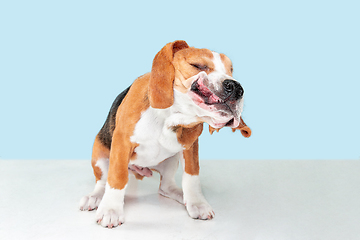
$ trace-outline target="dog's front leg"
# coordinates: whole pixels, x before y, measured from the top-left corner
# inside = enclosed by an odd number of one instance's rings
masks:
[[[128,179],[128,166],[129,156],[132,148],[130,144],[123,141],[121,135],[114,132],[111,149],[110,156],[108,176],[104,195],[102,200],[98,208],[96,215],[97,222],[103,226],[110,228],[115,227],[124,223],[124,201],[125,189],[127,185]]]
[[[216,215],[203,195],[201,188],[199,176],[199,168],[198,145],[198,141],[197,139],[189,149],[183,150],[183,166],[184,170],[183,174],[182,183],[184,202],[185,205],[190,217],[197,219],[202,219],[204,220],[211,219]]]

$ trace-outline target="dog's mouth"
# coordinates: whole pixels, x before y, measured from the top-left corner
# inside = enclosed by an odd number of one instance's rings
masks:
[[[201,107],[207,109],[214,109],[215,111],[219,111],[219,113],[225,116],[236,116],[231,108],[227,103],[227,102],[222,99],[212,92],[208,87],[204,85],[204,84],[200,77],[199,79],[198,79],[192,83],[190,90],[193,92],[196,97],[197,98],[193,99],[196,104]],[[232,127],[238,124],[238,121],[234,118],[236,117],[232,117],[231,119],[226,122],[216,123],[212,123],[218,127],[222,127],[227,126]]]
[[[211,91],[208,87],[207,88],[199,78],[198,80],[194,81],[192,85],[191,86],[191,91],[198,95],[203,101],[206,105],[223,104],[225,104],[225,102],[212,92]]]

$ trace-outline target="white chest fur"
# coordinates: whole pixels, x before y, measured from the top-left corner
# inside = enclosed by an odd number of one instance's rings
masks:
[[[135,127],[134,134],[131,138],[131,141],[140,145],[135,149],[136,155],[136,159],[132,160],[131,163],[139,166],[146,167],[155,166],[164,160],[174,155],[182,150],[182,146],[178,142],[177,138],[176,133],[172,131],[171,126],[167,126],[166,121],[167,118],[170,114],[170,109],[155,109],[151,107],[144,112],[143,111],[141,118]]]
[[[143,112],[139,121],[135,126],[134,135],[129,140],[140,145],[135,149],[136,155],[136,159],[132,160],[131,163],[139,166],[146,167],[156,166],[161,162],[170,157],[183,150],[183,146],[179,143],[176,134],[171,128],[178,125],[187,125],[197,121],[198,111],[199,107],[193,104],[190,98],[185,94],[183,94],[176,90],[174,90],[174,104],[170,108],[164,109],[155,109],[150,107],[144,112]]]

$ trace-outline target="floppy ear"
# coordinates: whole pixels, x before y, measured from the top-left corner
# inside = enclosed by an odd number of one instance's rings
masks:
[[[180,50],[189,47],[187,43],[179,40],[169,43],[162,48],[157,54],[154,59],[151,72],[149,86],[149,90],[148,94],[151,107],[156,108],[164,109],[169,107],[173,105],[174,100],[173,91],[173,84],[175,76],[175,70],[172,64],[172,61],[175,53]]]
[[[251,136],[251,130],[245,123],[242,118],[241,116],[240,119],[240,123],[237,128],[232,128],[232,131],[235,132],[236,130],[240,130],[242,135],[247,138]],[[215,131],[219,132],[220,128],[216,129],[218,128],[214,128],[210,126],[209,125],[209,130],[210,134],[214,134],[212,133]]]

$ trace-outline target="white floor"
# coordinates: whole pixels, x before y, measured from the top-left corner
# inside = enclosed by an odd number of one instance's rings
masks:
[[[131,179],[125,201],[126,223],[116,229],[105,229],[95,223],[95,212],[81,212],[78,208],[78,202],[82,196],[92,191],[94,184],[94,180],[89,161],[8,161],[0,160],[0,240],[15,239],[126,239],[233,239],[258,240],[351,240],[360,239],[360,161],[201,161],[201,175],[204,194],[216,212],[214,220],[204,221],[191,219],[182,205],[170,199],[162,197],[157,194],[159,176],[155,173],[152,178],[147,178],[142,181]],[[181,182],[180,173],[176,181]]]

